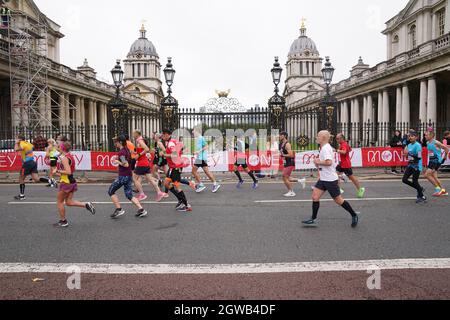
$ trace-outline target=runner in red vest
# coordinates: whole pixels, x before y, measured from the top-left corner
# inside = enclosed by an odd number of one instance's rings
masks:
[[[352,169],[352,165],[351,161],[350,154],[352,150],[346,140],[344,135],[341,133],[336,136],[336,141],[341,145],[337,151],[340,155],[341,160],[339,164],[336,168],[337,173],[341,178],[345,174],[352,182],[355,186],[357,190],[357,194],[358,198],[363,198],[365,193],[365,188],[361,187],[360,182],[354,174]],[[341,189],[341,195],[345,191]]]
[[[184,166],[182,158],[182,151],[183,147],[181,143],[177,140],[172,138],[172,132],[169,130],[164,130],[162,137],[166,144],[166,148],[164,156],[167,160],[169,171],[166,178],[165,185],[168,190],[175,195],[178,200],[178,204],[175,210],[182,212],[192,212],[192,207],[188,202],[185,194],[181,188],[181,173]]]
[[[136,130],[133,134],[136,142],[136,150],[135,154],[137,159],[136,161],[136,165],[133,176],[134,178],[134,183],[139,194],[137,198],[139,201],[143,201],[148,198],[143,191],[141,179],[143,177],[147,178],[148,183],[152,185],[157,194],[156,202],[159,202],[167,195],[161,191],[158,185],[158,181],[152,176],[150,159],[148,158],[147,154],[149,154],[150,150],[140,132]]]
[[[60,176],[59,191],[57,195],[57,206],[60,217],[60,221],[53,226],[58,227],[65,228],[69,226],[65,213],[65,205],[72,207],[77,207],[84,208],[94,215],[95,213],[95,208],[91,202],[83,203],[73,200],[74,193],[78,190],[76,181],[74,177],[75,167],[75,160],[70,153],[72,145],[67,141],[59,144],[58,150],[60,153],[60,163],[56,174]]]

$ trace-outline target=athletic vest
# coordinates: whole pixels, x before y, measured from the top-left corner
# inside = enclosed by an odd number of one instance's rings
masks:
[[[295,166],[295,159],[293,158],[288,158],[283,156],[289,153],[288,152],[286,148],[286,146],[287,142],[281,145],[280,146],[280,152],[283,158],[284,167],[290,167]]]

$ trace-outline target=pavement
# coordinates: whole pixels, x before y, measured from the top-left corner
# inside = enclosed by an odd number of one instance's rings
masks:
[[[284,186],[277,181],[263,182],[258,190],[252,190],[249,182],[242,190],[236,190],[234,182],[225,182],[219,193],[213,194],[209,191],[199,195],[188,189],[187,196],[195,210],[189,214],[180,214],[174,210],[174,198],[158,205],[150,200],[144,203],[150,214],[146,219],[135,219],[133,207],[124,203],[127,215],[118,220],[111,220],[109,216],[113,210],[107,195],[108,184],[81,184],[75,198],[82,201],[95,201],[98,212],[94,217],[82,209],[68,209],[69,229],[53,229],[52,223],[56,222],[55,191],[42,185],[27,185],[27,202],[14,202],[11,197],[17,193],[17,185],[3,184],[0,188],[0,299],[244,299],[450,299],[450,235],[449,198],[430,198],[428,204],[416,205],[413,191],[396,180],[365,180],[366,199],[356,199],[354,187],[349,183],[344,185],[345,197],[361,215],[360,227],[352,229],[349,215],[326,196],[321,206],[318,229],[303,229],[300,222],[311,215],[311,178],[305,191],[297,188],[298,196],[292,200],[283,198]],[[370,268],[354,267],[363,261],[381,267],[381,289],[371,290],[367,284]],[[81,290],[68,290],[66,283],[67,279],[66,268],[73,265],[81,265]],[[128,264],[127,273],[98,272],[99,265],[109,271]],[[311,263],[308,268],[291,268],[289,264]],[[54,269],[42,268],[43,264],[57,265]],[[231,271],[217,272],[220,265]],[[337,267],[329,269],[330,262]]]

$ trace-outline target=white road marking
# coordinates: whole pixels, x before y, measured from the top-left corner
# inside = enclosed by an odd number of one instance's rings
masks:
[[[396,197],[392,198],[355,198],[345,199],[348,201],[353,201],[351,202],[358,201],[387,201],[391,200],[392,201],[396,200],[407,201],[416,200],[416,197]],[[253,201],[256,203],[263,203],[261,204],[268,203],[305,203],[313,201],[310,199],[306,199],[308,200],[267,200]],[[334,200],[332,199],[324,199],[320,201],[323,202],[334,202]]]
[[[450,269],[450,258],[442,259],[404,259],[384,260],[317,262],[281,263],[255,264],[231,264],[227,265],[223,264],[185,265],[174,265],[162,264],[156,265],[134,264],[79,264],[73,263],[69,264],[39,263],[34,264],[26,263],[4,263],[0,264],[0,274],[9,273],[65,273],[70,272],[70,267],[76,266],[80,268],[82,273],[91,274],[128,274],[132,275],[139,274],[255,274],[280,273],[334,272],[363,271],[378,269],[383,270],[433,269]]]
[[[8,205],[56,205],[56,202],[50,202],[52,201],[46,202],[31,202],[23,201],[21,202],[9,202]],[[169,205],[177,204],[177,202],[164,202],[146,201],[142,201],[141,204],[167,204],[165,205],[171,204]],[[112,202],[91,202],[92,204],[97,205],[112,205]],[[122,204],[128,204],[132,205],[131,202],[119,202]]]

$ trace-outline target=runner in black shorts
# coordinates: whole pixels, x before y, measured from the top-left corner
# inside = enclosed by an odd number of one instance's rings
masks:
[[[19,181],[20,185],[20,194],[14,198],[21,201],[26,200],[25,193],[25,178],[31,175],[33,181],[37,183],[42,182],[48,182],[48,179],[43,178],[39,179],[38,172],[38,166],[34,159],[33,146],[32,144],[26,141],[23,135],[17,136],[15,147],[14,150],[21,153],[22,163],[22,167],[20,173]]]
[[[318,158],[313,161],[319,170],[320,178],[314,188],[312,199],[313,201],[313,210],[312,218],[302,222],[307,227],[318,227],[317,218],[320,207],[320,199],[327,190],[336,203],[348,212],[352,217],[352,222],[351,226],[354,228],[358,225],[359,219],[358,213],[354,211],[350,204],[344,200],[341,194],[338,182],[339,178],[333,166],[334,158],[333,149],[329,143],[331,135],[328,131],[322,131],[318,133],[317,142],[321,147],[320,153]]]
[[[257,190],[258,186],[258,181],[255,176],[253,172],[248,168],[246,157],[246,153],[250,147],[245,143],[244,136],[240,134],[237,138],[235,149],[235,153],[236,161],[234,165],[234,173],[239,178],[239,182],[236,188],[241,189],[244,182],[241,175],[239,171],[239,167],[243,168],[245,172],[249,175],[253,182],[252,188]]]

